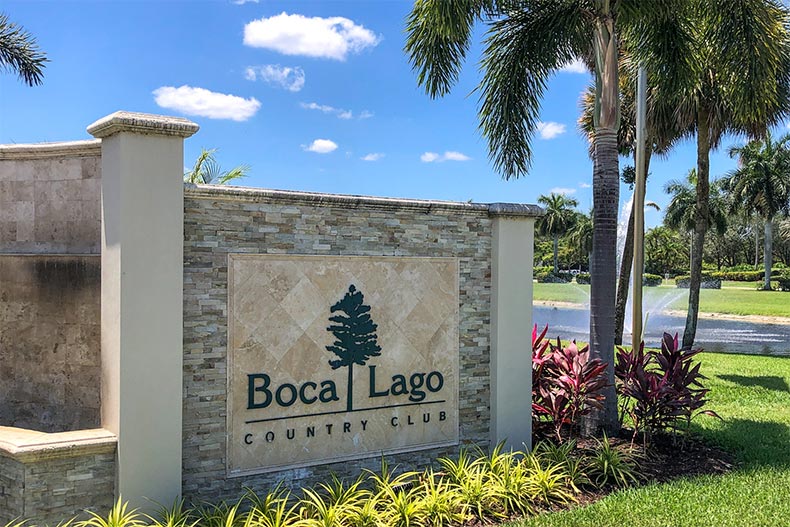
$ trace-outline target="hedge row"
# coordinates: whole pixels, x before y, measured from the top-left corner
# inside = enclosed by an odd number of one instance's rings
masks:
[[[713,276],[711,273],[702,273],[701,289],[721,289],[721,284],[722,280]],[[675,278],[677,288],[689,288],[690,284],[690,275],[682,275]]]
[[[539,272],[535,272],[535,279],[540,283],[568,283],[572,281],[573,275],[567,272],[562,272],[554,273],[550,271],[541,271]]]

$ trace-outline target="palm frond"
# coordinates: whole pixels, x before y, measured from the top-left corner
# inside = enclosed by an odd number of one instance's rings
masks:
[[[558,1],[541,0],[530,3],[530,8],[508,12],[506,16],[492,22],[487,33],[481,66],[484,73],[478,89],[480,93],[480,107],[479,114],[481,130],[489,145],[489,156],[495,168],[507,179],[520,177],[528,171],[531,161],[531,139],[538,127],[540,104],[548,79],[558,68],[575,57],[589,52],[589,21],[577,2],[568,0]]]
[[[48,60],[46,54],[40,50],[35,38],[21,27],[11,22],[6,14],[0,13],[0,70],[16,73],[23,82],[30,86],[38,85],[43,82],[43,70]]]
[[[491,0],[417,0],[407,19],[406,28],[407,36],[405,49],[413,69],[416,70],[418,83],[425,88],[426,93],[433,98],[447,94],[456,82],[469,48],[474,25],[495,3]]]

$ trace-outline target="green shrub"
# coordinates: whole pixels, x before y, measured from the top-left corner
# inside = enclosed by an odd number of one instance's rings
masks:
[[[663,279],[660,275],[645,273],[643,276],[643,285],[650,287],[660,286],[663,280]]]
[[[714,279],[744,282],[754,282],[763,280],[764,275],[764,271],[720,271],[711,273],[711,275]]]
[[[710,273],[702,273],[701,289],[721,289],[721,278],[716,278]],[[675,277],[676,285],[677,288],[689,288],[690,284],[690,275],[681,275]]]
[[[591,279],[589,273],[580,273],[576,275],[576,282],[579,284],[590,284]]]
[[[571,282],[573,277],[570,273],[566,272],[562,272],[554,273],[550,271],[548,272],[543,272],[535,273],[535,279],[540,283],[567,283]]]

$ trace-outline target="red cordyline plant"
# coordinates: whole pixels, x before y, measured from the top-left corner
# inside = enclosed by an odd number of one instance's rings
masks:
[[[677,337],[664,332],[660,352],[645,352],[644,341],[636,348],[629,351],[618,347],[615,369],[618,394],[623,398],[620,406],[621,418],[627,414],[634,423],[634,440],[639,432],[643,431],[645,443],[649,442],[655,432],[669,430],[675,432],[688,429],[693,418],[701,414],[709,415],[720,418],[713,410],[700,410],[707,402],[706,396],[709,390],[703,387],[702,380],[707,378],[700,373],[700,363],[692,360],[702,349],[681,349]]]
[[[608,384],[605,373],[607,365],[598,358],[590,358],[588,345],[579,349],[575,341],[563,348],[559,338],[555,345],[545,338],[548,326],[538,335],[536,324],[533,328],[532,343],[532,358],[533,372],[532,401],[533,419],[539,422],[548,422],[553,429],[553,433],[557,440],[562,441],[563,430],[567,429],[570,436],[578,429],[581,417],[588,414],[594,409],[603,409],[603,397],[602,390]]]

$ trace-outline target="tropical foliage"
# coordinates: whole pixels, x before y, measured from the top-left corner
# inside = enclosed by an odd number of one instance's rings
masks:
[[[591,0],[573,1],[535,0],[519,3],[495,0],[474,0],[466,2],[448,2],[444,0],[417,0],[408,18],[406,51],[416,72],[418,82],[432,98],[448,93],[457,79],[469,49],[476,22],[484,22],[487,28],[481,65],[479,120],[482,133],[488,143],[490,158],[495,168],[507,179],[525,175],[531,163],[532,153],[531,141],[538,127],[541,102],[549,77],[563,65],[576,59],[585,60],[594,76],[593,134],[592,138],[594,219],[591,298],[591,349],[593,354],[612,364],[614,336],[614,286],[616,275],[616,233],[619,193],[617,140],[620,117],[620,98],[618,78],[620,41],[634,59],[656,74],[660,71],[664,85],[675,88],[684,76],[692,41],[685,21],[688,3],[684,0],[663,0],[659,2],[641,2],[629,0]],[[611,430],[617,426],[616,405],[613,389],[607,389],[604,411],[595,413],[589,423],[591,429],[602,426]]]
[[[249,165],[240,165],[230,170],[224,171],[220,166],[215,157],[216,149],[202,149],[191,170],[186,171],[184,175],[184,181],[193,184],[207,184],[226,185],[235,180],[246,177],[250,169]]]
[[[723,185],[731,195],[731,209],[759,216],[764,223],[764,289],[771,290],[770,276],[772,267],[773,243],[773,223],[776,216],[790,214],[790,135],[786,135],[774,141],[770,132],[766,132],[764,138],[750,142],[743,146],[729,148],[729,156],[738,158],[739,162],[738,168],[728,173]]]
[[[257,494],[250,489],[237,501],[186,507],[182,499],[150,516],[142,514],[119,498],[109,512],[90,512],[86,520],[62,523],[82,527],[447,527],[471,523],[499,521],[517,516],[530,515],[561,505],[575,503],[579,492],[605,486],[626,486],[631,482],[623,478],[600,477],[601,457],[620,457],[619,473],[637,474],[637,469],[626,451],[605,442],[589,450],[577,448],[575,442],[560,446],[539,444],[533,451],[505,451],[500,443],[489,452],[462,450],[458,457],[437,459],[442,472],[429,468],[418,472],[393,470],[383,460],[380,471],[367,473],[356,479],[344,481],[334,476],[315,487],[302,489],[300,497],[279,485],[266,494]],[[10,526],[34,525],[21,521]]]
[[[43,82],[43,71],[48,61],[46,54],[40,50],[35,38],[22,27],[10,21],[6,14],[0,12],[0,70],[16,74],[22,82],[30,86],[38,85]]]
[[[539,234],[546,236],[550,236],[553,240],[553,270],[555,274],[558,273],[558,252],[559,238],[564,235],[570,232],[577,217],[573,210],[578,205],[578,201],[565,195],[554,193],[547,195],[542,195],[538,197],[538,202],[545,207],[545,213],[542,217],[538,219],[536,227]]]

